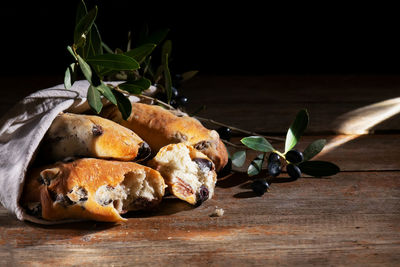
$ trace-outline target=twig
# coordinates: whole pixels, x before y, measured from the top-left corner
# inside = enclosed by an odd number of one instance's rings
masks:
[[[261,136],[271,140],[280,141],[285,141],[285,139],[283,138],[271,136],[266,136],[253,132],[248,131],[234,127],[218,122],[211,119],[204,118],[196,116],[194,117],[200,121],[203,121],[211,123],[217,125],[230,128],[231,129],[238,132],[244,133],[250,135]]]
[[[271,140],[280,141],[285,141],[285,139],[283,138],[271,136],[267,136],[261,135],[257,133],[248,131],[238,128],[231,126],[209,119],[196,116],[192,116],[195,118],[199,120],[199,121],[203,121],[211,123],[217,125],[230,128],[231,129],[238,132],[244,133],[250,135],[261,136]],[[146,99],[151,100],[163,105],[171,110],[177,110],[174,107],[156,98],[149,96],[141,94],[130,94],[133,95]],[[225,143],[237,148],[241,148],[241,146],[239,145],[234,144],[225,140],[223,140]],[[119,89],[117,85],[116,87],[120,90],[122,89]]]
[[[239,144],[235,144],[223,139],[221,139],[223,143],[224,143],[230,146],[241,149],[247,149],[247,147],[243,145]]]

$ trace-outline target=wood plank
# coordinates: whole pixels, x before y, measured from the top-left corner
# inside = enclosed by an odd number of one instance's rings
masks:
[[[301,264],[306,265],[395,265],[400,259],[400,185],[399,172],[385,172],[384,176],[378,172],[366,173],[341,173],[329,179],[300,179],[294,182],[272,183],[270,192],[261,197],[254,196],[248,187],[248,182],[239,175],[227,177],[219,182],[216,193],[216,198],[195,209],[175,199],[164,201],[160,210],[152,213],[131,214],[128,222],[114,226],[111,224],[88,222],[54,226],[42,226],[16,221],[2,209],[0,213],[1,258],[2,264],[44,264],[51,265],[104,264],[129,265],[133,264],[160,265],[174,264],[183,265],[187,264],[200,265],[204,264],[225,265],[239,264],[254,265],[274,264],[285,265]],[[218,218],[208,217],[216,205],[225,209],[225,216]]]
[[[189,109],[190,113],[202,105],[206,105],[207,109],[198,115],[234,126],[252,131],[279,134],[285,133],[299,109],[308,108],[311,120],[307,133],[333,133],[333,120],[341,115],[358,108],[381,101],[394,98],[399,96],[400,76],[287,76],[217,76],[207,75],[195,78],[187,84],[183,92],[191,100]],[[400,130],[400,116],[397,115],[377,125],[371,130],[380,131]]]
[[[181,92],[189,97],[190,103],[187,111],[192,112],[203,105],[207,106],[206,110],[199,114],[203,117],[210,118],[233,126],[258,132],[281,134],[285,133],[298,110],[305,108],[309,109],[311,120],[307,134],[321,134],[332,133],[332,123],[334,119],[347,112],[367,105],[399,96],[400,76],[390,76],[386,75],[376,76],[295,76],[225,76],[199,75],[186,83]],[[4,113],[25,96],[37,90],[50,87],[62,83],[64,79],[60,76],[27,76],[1,77],[2,87],[0,91],[0,113]],[[378,131],[400,131],[400,116],[395,116],[375,126],[372,130]]]
[[[295,148],[302,152],[312,142],[319,139],[327,139],[327,144],[322,152],[312,160],[321,160],[333,162],[339,166],[342,171],[381,171],[400,170],[400,150],[398,149],[400,142],[400,134],[376,134],[372,135],[351,136],[347,135],[333,136],[303,136]],[[249,164],[259,153],[251,150],[247,150],[247,163],[241,168],[234,168],[238,171],[246,172]],[[280,151],[284,151],[284,142],[275,141],[271,141],[274,147]],[[227,146],[231,154],[239,150],[244,149]],[[240,137],[236,137],[231,140],[236,144],[240,144]],[[266,162],[263,168],[266,168]]]

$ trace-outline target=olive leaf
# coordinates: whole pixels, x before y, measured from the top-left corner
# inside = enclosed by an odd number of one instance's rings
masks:
[[[77,74],[77,64],[75,63],[71,63],[66,70],[64,78],[64,85],[65,89],[67,89],[71,88],[71,87],[76,80]]]
[[[330,176],[336,174],[340,172],[340,168],[336,165],[330,162],[322,161],[307,161],[299,164],[298,166],[301,170],[304,173],[315,177]]]
[[[77,8],[75,20],[75,25],[77,25],[82,18],[87,14],[87,8],[85,2],[82,0],[81,0],[78,5]]]
[[[89,82],[89,83],[93,85],[93,73],[90,67],[86,62],[80,55],[76,55],[79,65],[80,68],[82,72],[85,77]]]
[[[194,77],[198,72],[197,70],[192,70],[194,71],[188,71],[183,73],[182,76],[182,82],[186,81]]]
[[[131,81],[120,84],[118,86],[120,89],[128,92],[134,94],[139,94],[143,91],[147,89],[151,86],[151,81],[145,78],[140,78],[139,80]]]
[[[261,172],[265,154],[263,153],[264,154],[259,154],[250,164],[248,168],[247,172],[250,177],[258,174]]]
[[[106,44],[105,44],[102,40],[101,45],[104,50],[106,50],[107,53],[114,54],[114,51]]]
[[[96,18],[98,10],[96,5],[92,10],[91,10],[83,17],[80,20],[76,26],[74,32],[74,44],[78,47],[82,46],[85,42],[88,34]]]
[[[162,64],[164,65],[169,62],[167,60],[167,62],[165,61],[166,59],[165,55],[168,54],[168,56],[170,56],[172,51],[172,44],[171,40],[166,40],[168,41],[165,41],[162,47]]]
[[[108,69],[115,70],[135,70],[139,68],[140,67],[138,62],[132,58],[121,54],[102,54],[100,55],[96,55],[87,59],[87,60],[90,64],[103,67]]]
[[[88,89],[87,96],[88,102],[91,108],[99,114],[103,106],[101,99],[100,93],[97,88],[92,85],[90,85]]]
[[[91,57],[98,55],[103,54],[103,51],[101,43],[101,37],[98,29],[96,25],[94,24],[88,35],[87,43],[83,48],[83,49],[85,52],[86,58]]]
[[[165,54],[165,61],[163,65],[164,67],[165,84],[165,88],[167,96],[167,100],[168,104],[170,103],[172,96],[172,81],[170,71],[168,65],[168,54]]]
[[[112,103],[112,104],[117,105],[117,100],[112,91],[110,87],[106,85],[102,82],[101,83],[96,89],[98,89],[98,91]]]
[[[246,158],[246,151],[238,151],[234,153],[231,158],[232,162],[232,164],[239,168],[242,167],[245,162]]]
[[[124,55],[131,57],[141,64],[146,58],[146,57],[152,53],[156,46],[155,44],[145,44],[124,53]]]
[[[251,149],[258,151],[265,152],[269,152],[275,150],[271,144],[263,137],[259,136],[249,136],[251,137],[246,137],[240,140],[244,145]]]
[[[151,43],[157,45],[159,45],[166,37],[169,31],[168,27],[164,29],[161,29],[156,31],[144,38],[141,39],[139,43],[140,45],[142,44]]]
[[[67,51],[73,56],[75,60],[78,60],[71,46],[67,46]]]
[[[313,142],[307,146],[303,153],[304,158],[303,161],[307,161],[311,159],[315,156],[320,152],[321,152],[324,147],[326,143],[326,140],[324,139],[320,139]]]
[[[285,147],[285,153],[292,149],[297,143],[300,138],[307,127],[309,119],[309,117],[308,113],[306,109],[301,109],[298,113],[294,121],[289,128],[286,136]]]
[[[118,91],[114,90],[113,92],[117,100],[117,105],[120,112],[124,120],[126,120],[128,119],[130,115],[132,110],[132,106],[130,101],[125,95]]]

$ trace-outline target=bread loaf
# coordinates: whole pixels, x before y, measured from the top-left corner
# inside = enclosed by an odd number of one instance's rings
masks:
[[[147,142],[155,155],[162,147],[169,144],[181,142],[192,146],[203,153],[212,160],[215,165],[216,171],[220,170],[225,166],[228,161],[228,156],[226,148],[220,139],[218,133],[214,130],[206,129],[200,122],[193,118],[188,116],[178,116],[167,110],[159,106],[140,103],[132,103],[132,112],[130,116],[127,120],[123,120],[121,113],[115,106],[110,106],[104,109],[101,115],[106,118],[110,119],[134,131]]]
[[[20,203],[26,209],[27,213],[52,221],[67,219],[82,219],[111,222],[115,222],[127,220],[120,216],[127,211],[149,209],[158,205],[164,195],[165,183],[159,172],[152,169],[135,163],[97,159],[80,159],[69,163],[60,162],[44,167],[31,170],[27,175]]]
[[[61,113],[55,119],[42,141],[40,154],[39,158],[43,161],[48,162],[53,162],[70,157],[86,157],[105,158],[129,161],[133,160],[136,161],[142,160],[150,155],[150,147],[136,134],[131,130],[124,127],[112,121],[96,116],[66,113]]]

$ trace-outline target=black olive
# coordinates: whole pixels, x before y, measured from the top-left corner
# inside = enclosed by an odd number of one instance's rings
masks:
[[[178,97],[179,93],[176,87],[172,86],[171,88],[171,92],[172,92],[171,98],[174,99]]]
[[[268,182],[264,179],[257,179],[252,182],[251,187],[253,191],[254,192],[258,195],[263,195],[269,187],[269,186]]]
[[[295,164],[302,162],[304,160],[304,156],[303,156],[302,152],[301,152],[297,150],[291,150],[287,152],[285,156],[288,161]]]
[[[228,161],[224,168],[218,172],[218,177],[224,177],[230,174],[232,169],[232,160],[230,159],[228,159]]]
[[[101,126],[99,125],[93,125],[92,130],[93,135],[96,136],[101,136],[103,134],[103,130]]]
[[[228,141],[231,139],[231,129],[228,127],[221,127],[217,129],[217,131],[221,139]]]
[[[210,160],[203,158],[194,158],[193,161],[199,166],[200,170],[204,172],[208,172],[213,169],[213,164]]]
[[[140,146],[138,153],[135,159],[136,161],[143,160],[147,159],[150,155],[151,153],[151,149],[149,145],[145,142],[143,142]]]
[[[199,199],[202,203],[203,202],[209,198],[209,192],[208,188],[203,185],[200,187],[199,194]]]
[[[280,156],[276,153],[272,152],[272,154],[271,152],[268,158],[268,162],[271,162],[280,161]]]
[[[183,106],[187,105],[188,102],[188,98],[185,96],[181,95],[182,96],[178,96],[176,99],[176,101],[178,105],[179,106],[183,107]]]
[[[268,172],[270,176],[274,177],[278,176],[281,172],[281,165],[280,161],[271,161],[273,162],[268,162]]]
[[[295,179],[299,178],[301,175],[301,171],[299,167],[298,166],[291,164],[289,164],[286,166],[287,172],[289,175],[291,177]]]

